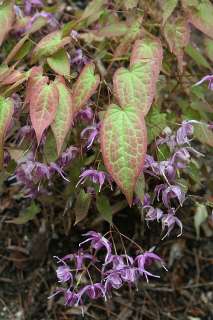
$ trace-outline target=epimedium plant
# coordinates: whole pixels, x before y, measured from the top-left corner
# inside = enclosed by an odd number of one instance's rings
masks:
[[[155,276],[148,268],[155,260],[164,266],[163,260],[151,249],[144,250],[130,239],[130,244],[137,247],[131,257],[125,250],[118,254],[113,238],[114,231],[123,237],[112,223],[113,214],[128,205],[137,207],[148,223],[155,221],[162,226],[163,238],[169,235],[176,225],[180,230],[178,237],[182,234],[183,226],[177,214],[179,207],[184,205],[188,188],[186,176],[195,181],[199,167],[196,159],[202,155],[193,145],[193,137],[212,148],[213,142],[212,125],[208,123],[212,118],[212,109],[205,96],[205,90],[199,85],[208,80],[211,91],[213,75],[208,75],[200,81],[191,70],[185,70],[186,66],[184,59],[185,52],[198,67],[210,69],[208,61],[213,61],[212,19],[213,7],[208,0],[152,2],[150,12],[147,6],[149,1],[92,1],[68,23],[56,15],[59,6],[48,7],[45,1],[37,0],[20,1],[6,0],[0,4],[0,43],[2,49],[0,73],[0,162],[2,171],[7,172],[5,177],[19,184],[21,197],[29,197],[41,202],[41,196],[55,195],[57,182],[62,185],[61,194],[65,193],[65,207],[70,197],[75,214],[75,224],[82,222],[94,203],[103,218],[111,224],[110,231],[105,235],[92,231],[86,233],[87,238],[76,252],[57,259],[60,264],[56,271],[58,279],[63,286],[57,289],[55,294],[62,293],[68,306],[83,305],[85,295],[92,299],[109,298],[113,289],[119,289],[123,284],[136,285],[139,279]],[[190,44],[191,24],[205,34],[207,59]],[[176,102],[183,115],[176,113],[176,106],[169,112],[164,102],[179,86],[184,88]],[[160,71],[166,78],[172,75],[171,59],[177,59],[177,79],[170,79],[168,86],[162,86]],[[152,27],[146,13],[156,16],[158,28]],[[30,219],[15,218],[12,222],[29,221]],[[186,97],[187,93],[191,99],[189,107]],[[204,110],[196,108],[201,102]],[[111,198],[116,209],[112,209]],[[123,9],[121,16],[116,12]],[[157,105],[162,105],[162,113]],[[85,276],[89,282],[85,286]],[[81,49],[82,42],[86,49]],[[60,176],[60,183],[55,179]],[[111,47],[110,40],[114,41]]]

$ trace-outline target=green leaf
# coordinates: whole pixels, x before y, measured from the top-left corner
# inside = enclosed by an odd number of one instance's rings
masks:
[[[4,154],[3,147],[6,133],[12,119],[12,116],[14,111],[14,107],[12,99],[9,98],[5,99],[5,98],[0,96],[0,169],[2,168],[3,164]]]
[[[145,115],[146,115],[150,108],[155,94],[156,88],[156,84],[160,70],[160,68],[162,61],[162,48],[160,42],[157,40],[146,38],[143,40],[137,40],[134,45],[131,56],[130,65],[130,70],[123,68],[118,69],[114,74],[113,81],[114,93],[120,105],[123,107],[130,105],[138,110]]]
[[[100,79],[99,75],[95,75],[94,73],[95,67],[93,63],[90,63],[85,66],[81,72],[73,88],[73,95],[72,93],[73,99],[73,103],[74,113],[75,113],[79,112],[81,108],[85,105],[88,100],[95,92],[99,84],[100,80]]]
[[[22,224],[24,224],[31,220],[33,220],[38,213],[40,213],[41,210],[38,204],[37,204],[33,201],[30,205],[30,206],[23,210],[18,217],[11,220],[8,220],[7,223]]]
[[[147,116],[148,135],[148,141],[149,145],[152,141],[154,141],[156,137],[158,137],[163,130],[166,126],[167,123],[166,118],[166,113],[161,113],[159,109],[155,105],[150,111]]]
[[[86,192],[82,189],[81,189],[77,197],[77,198],[74,209],[75,215],[76,216],[75,225],[81,221],[87,216],[91,202],[91,195],[88,193],[84,193]]]
[[[98,195],[96,198],[96,205],[99,212],[103,218],[111,224],[112,222],[112,218],[113,214],[111,206],[109,201],[107,197],[103,195]]]
[[[126,197],[129,204],[131,207],[132,201],[133,193],[137,179],[142,170],[147,147],[146,128],[144,120],[140,113],[136,111],[134,107],[130,106],[126,106],[124,110],[114,104],[109,106],[109,107],[102,122],[100,134],[101,140],[101,149],[105,166]]]
[[[213,38],[213,31],[212,33],[213,27],[213,18],[212,20],[213,14],[213,7],[212,3],[208,0],[192,1],[186,0],[182,0],[182,3],[183,7],[187,14],[189,21],[198,29],[204,33],[211,38]]]
[[[210,129],[209,129],[207,124],[205,123],[196,123],[193,125],[194,129],[194,137],[196,138],[202,143],[209,145],[211,147],[213,147],[213,131]]]
[[[81,15],[81,20],[83,20],[87,19],[87,26],[94,22],[98,20],[103,11],[104,7],[106,4],[106,0],[93,0],[89,2],[87,7],[86,8],[83,12],[82,17]]]
[[[164,35],[169,46],[171,52],[175,54],[177,58],[178,62],[178,66],[181,73],[183,72],[183,61],[184,49],[187,45],[189,41],[190,35],[190,29],[188,23],[185,18],[179,17],[177,18],[172,20],[168,20],[165,25],[164,30]]]
[[[14,1],[10,0],[7,0],[0,4],[0,47],[6,36],[11,29],[14,17],[14,8],[13,10]]]
[[[58,91],[59,97],[58,105],[57,108],[55,118],[51,126],[54,135],[56,140],[58,154],[60,154],[64,141],[68,133],[72,126],[74,113],[73,110],[73,104],[70,90],[69,90],[64,81],[63,78],[58,78],[56,82],[56,86]]]
[[[171,15],[175,9],[178,3],[178,0],[164,0],[162,3],[162,7],[163,13],[162,18],[163,16],[163,26],[167,20]]]
[[[68,37],[63,38],[62,33],[61,31],[55,31],[51,33],[50,33],[40,40],[40,42],[38,43],[33,51],[32,56],[31,63],[34,63],[41,58],[47,57],[52,55],[60,49],[70,42],[70,38]]]
[[[212,63],[213,61],[213,40],[208,38],[205,38],[204,41],[205,47],[205,51],[208,57],[211,61]]]
[[[50,57],[48,58],[47,59],[48,64],[51,68],[54,71],[58,74],[65,77],[70,77],[70,65],[68,55],[66,51],[62,48]]]
[[[185,52],[195,61],[198,66],[204,67],[210,70],[212,69],[209,63],[208,62],[199,50],[192,46],[193,45],[188,44],[186,48],[185,47]]]
[[[44,158],[47,163],[54,162],[57,160],[58,156],[57,148],[56,143],[56,141],[52,131],[50,130],[49,129],[45,140],[44,151]]]
[[[208,213],[205,205],[201,204],[197,204],[196,212],[194,216],[194,224],[196,232],[197,239],[201,238],[200,237],[200,229],[201,225],[205,222],[208,217]]]

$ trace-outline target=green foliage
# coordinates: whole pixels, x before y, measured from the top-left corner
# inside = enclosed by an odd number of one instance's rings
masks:
[[[30,221],[34,219],[38,213],[40,213],[41,210],[38,204],[36,204],[33,200],[32,202],[29,207],[28,207],[21,211],[20,215],[18,217],[11,220],[8,220],[7,223],[20,224],[25,224]]]
[[[107,221],[111,224],[112,222],[112,217],[113,215],[112,208],[109,201],[107,197],[103,195],[98,195],[96,198],[96,206],[100,215]]]
[[[154,141],[160,134],[167,124],[166,117],[166,113],[162,113],[157,106],[153,106],[153,107],[148,114],[146,119],[148,128],[148,143],[150,143]]]
[[[108,108],[103,121],[101,131],[101,147],[105,165],[115,181],[124,193],[130,206],[132,203],[133,191],[134,191],[136,182],[142,168],[147,146],[146,135],[146,127],[143,119],[134,107],[128,106],[122,109],[116,105],[110,105]]]

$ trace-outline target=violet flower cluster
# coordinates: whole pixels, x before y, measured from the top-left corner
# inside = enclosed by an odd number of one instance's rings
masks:
[[[180,228],[179,237],[182,233],[183,227],[181,222],[175,214],[177,205],[182,206],[186,196],[184,191],[178,183],[177,185],[176,179],[181,170],[185,169],[189,163],[193,154],[200,155],[197,151],[192,148],[190,144],[193,133],[193,123],[196,121],[183,121],[176,133],[173,133],[169,127],[164,130],[164,136],[157,140],[157,145],[166,144],[170,150],[171,155],[168,160],[162,161],[156,161],[153,156],[146,155],[144,169],[144,173],[157,179],[158,181],[163,179],[165,181],[156,185],[154,189],[154,196],[152,200],[150,194],[145,194],[143,205],[136,198],[135,202],[141,205],[146,214],[146,221],[154,221],[161,222],[162,226],[162,231],[166,231],[164,238],[169,235],[176,225]],[[163,204],[164,209],[156,207],[153,204],[155,200]]]
[[[58,281],[63,286],[58,288],[54,294],[49,297],[50,298],[61,293],[64,297],[65,305],[70,307],[73,306],[83,306],[88,299],[94,300],[100,298],[106,300],[111,297],[113,290],[118,290],[124,285],[133,286],[137,287],[138,281],[144,278],[148,281],[149,277],[160,277],[152,273],[147,269],[155,262],[159,262],[164,268],[163,260],[156,254],[152,252],[142,252],[133,257],[126,254],[119,254],[113,251],[112,243],[106,237],[95,231],[90,231],[83,235],[87,238],[79,245],[80,249],[75,253],[69,254],[61,259],[57,257],[58,263],[60,264],[56,270]],[[84,249],[85,244],[88,244],[88,250]]]
[[[24,192],[27,197],[35,198],[37,196],[42,193],[45,193],[45,189],[42,186],[42,182],[46,182],[47,180],[50,185],[53,175],[58,174],[65,180],[69,182],[69,181],[65,176],[64,170],[78,154],[78,148],[71,146],[65,150],[61,155],[56,162],[53,162],[49,164],[42,163],[34,160],[34,156],[33,153],[29,153],[27,158],[20,163],[17,167],[15,172],[15,176],[17,183],[24,186]]]

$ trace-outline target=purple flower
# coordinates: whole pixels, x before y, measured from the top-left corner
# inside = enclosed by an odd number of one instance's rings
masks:
[[[188,137],[193,135],[193,125],[189,122],[191,121],[183,121],[180,128],[177,131],[176,136],[176,140],[178,145],[189,144],[189,142],[190,142]]]
[[[88,259],[93,261],[96,259],[91,254],[85,253],[81,248],[77,253],[71,254],[69,254],[62,258],[63,261],[68,260],[73,261],[74,259],[76,266],[75,264],[75,269],[78,271],[82,269],[84,265],[84,261]]]
[[[80,246],[85,243],[87,242],[91,242],[91,244],[90,244],[92,248],[98,251],[99,250],[104,247],[106,249],[107,253],[106,257],[105,258],[105,262],[107,262],[111,254],[111,243],[103,236],[99,233],[94,231],[90,231],[83,235],[85,236],[89,236],[86,240],[81,243],[80,242]]]
[[[182,223],[175,215],[175,210],[176,209],[172,208],[168,211],[168,214],[165,214],[162,219],[162,231],[164,231],[166,227],[167,228],[168,228],[167,232],[163,238],[164,239],[167,235],[168,237],[171,231],[172,231],[176,224],[178,225],[180,229],[180,234],[179,232],[178,237],[182,235],[182,231],[183,227]]]
[[[184,193],[179,186],[175,185],[172,185],[168,186],[165,184],[161,184],[156,186],[154,191],[157,193],[158,202],[159,200],[160,193],[162,193],[162,199],[164,204],[168,209],[170,206],[170,200],[176,198],[178,198],[180,205],[182,205],[185,198],[185,194]]]
[[[103,285],[100,283],[94,283],[96,284],[87,285],[80,290],[79,293],[78,301],[80,301],[80,300],[85,293],[89,298],[94,300],[95,299],[99,299],[97,298],[104,297],[106,299],[105,289]],[[78,302],[77,303],[78,305]]]
[[[24,10],[27,15],[30,15],[33,8],[40,7],[44,6],[43,5],[43,2],[40,0],[25,0],[24,3]]]
[[[76,41],[78,41],[79,35],[79,33],[75,30],[71,30],[70,35],[70,37]]]
[[[99,185],[99,192],[100,192],[103,185],[105,181],[106,180],[107,180],[111,187],[112,189],[111,180],[110,176],[106,173],[105,172],[92,169],[87,169],[89,170],[85,170],[80,176],[80,179],[76,186],[76,188],[79,184],[83,184],[86,180],[88,178],[92,180],[92,182]]]
[[[213,75],[207,75],[205,76],[199,81],[195,84],[195,86],[199,85],[206,81],[207,81],[209,82],[208,87],[210,90],[213,90]]]
[[[108,293],[112,288],[117,289],[119,289],[123,284],[123,282],[120,275],[120,272],[116,271],[114,271],[110,273],[105,279],[105,288]]]
[[[57,276],[59,280],[59,282],[65,283],[66,282],[70,280],[72,281],[73,279],[73,277],[70,271],[69,265],[68,267],[65,263],[65,265],[59,266],[56,271]]]
[[[70,164],[70,163],[77,155],[79,151],[78,148],[74,147],[75,146],[71,146],[65,150],[61,155],[57,161],[57,165],[58,163],[59,167],[63,167],[62,168]]]
[[[87,137],[87,141],[86,145],[87,149],[90,149],[91,148],[93,144],[95,139],[98,137],[100,129],[100,125],[98,124],[96,125],[90,126],[85,128],[81,133],[81,138],[85,138],[85,136]]]
[[[120,274],[121,278],[124,282],[131,283],[135,283],[138,277],[138,269],[134,267],[126,267],[121,270],[120,269]]]
[[[148,206],[145,208],[149,208],[146,214],[146,216],[145,220],[149,221],[153,221],[155,220],[159,221],[162,217],[163,215],[163,211],[161,209],[152,207],[153,206]]]
[[[173,160],[171,160],[174,166],[178,169],[184,169],[189,161],[191,157],[190,154],[186,148],[181,148],[173,154],[172,159]]]
[[[89,59],[86,57],[81,49],[77,49],[75,53],[75,55],[72,59],[71,57],[71,64],[75,66],[76,64],[78,72],[82,71],[81,70],[84,66],[85,65],[89,62]]]
[[[78,118],[83,121],[84,121],[88,122],[92,120],[94,116],[93,110],[88,106],[82,110],[78,112],[77,117]]]
[[[118,271],[123,269],[127,267],[128,266],[132,266],[134,262],[133,258],[127,255],[112,255],[112,253],[109,257],[109,258],[105,264],[104,263],[103,270],[110,264],[112,264],[112,270],[114,271]]]
[[[148,266],[154,262],[156,261],[162,263],[162,259],[156,254],[151,252],[144,252],[144,253],[139,255],[135,258],[135,262],[137,266],[138,270],[140,274],[145,276],[148,283],[148,276],[156,277],[160,277],[158,276],[153,274],[147,271],[146,268]]]
[[[72,290],[68,289],[65,291],[64,292],[65,306],[70,306],[68,307],[74,306],[78,304],[80,300],[79,298],[79,294],[76,293],[71,291]]]
[[[172,128],[167,127],[163,130],[162,134],[163,132],[163,137],[158,139],[157,141],[157,145],[166,144],[167,144],[171,152],[172,151],[173,151],[176,145],[176,138],[175,133],[174,135],[171,129]]]

